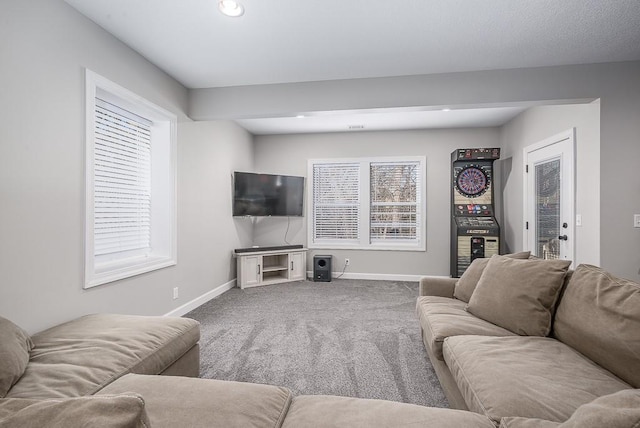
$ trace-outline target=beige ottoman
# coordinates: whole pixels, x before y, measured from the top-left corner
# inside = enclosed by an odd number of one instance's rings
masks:
[[[213,428],[227,428],[232,427],[255,428],[263,427],[276,428],[280,427],[289,407],[292,397],[288,389],[274,386],[257,384],[183,377],[139,375],[131,374],[119,379],[100,391],[97,395],[133,392],[142,396],[152,428],[202,427]]]

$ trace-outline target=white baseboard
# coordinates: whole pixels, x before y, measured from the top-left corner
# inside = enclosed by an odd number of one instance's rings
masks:
[[[182,316],[196,308],[236,286],[236,278],[230,281],[213,289],[175,309],[171,311],[163,316]]]
[[[399,274],[390,274],[368,273],[345,273],[341,275],[341,272],[332,272],[332,278],[337,278],[339,275],[341,279],[352,279],[375,280],[402,281],[419,281],[423,277],[429,275]],[[307,271],[307,278],[313,279],[313,271]]]
[[[220,295],[236,286],[236,278],[215,288],[192,300],[163,315],[166,316],[182,316],[214,298]],[[446,277],[444,276],[423,275],[393,274],[365,273],[345,273],[340,276],[342,272],[332,272],[332,278],[337,278],[339,275],[341,279],[383,280],[394,281],[418,281],[423,277],[427,276],[432,277]],[[307,278],[313,281],[313,271],[307,271]]]

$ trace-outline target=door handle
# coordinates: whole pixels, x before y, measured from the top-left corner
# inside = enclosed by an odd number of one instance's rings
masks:
[[[294,270],[294,263],[295,262],[291,261],[291,270]]]
[[[557,238],[560,240],[568,241],[566,240],[568,240],[568,236],[566,235],[562,235]]]
[[[258,264],[257,267],[257,274],[260,275],[260,264]]]

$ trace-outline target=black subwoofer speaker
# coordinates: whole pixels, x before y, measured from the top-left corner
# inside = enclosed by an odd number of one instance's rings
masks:
[[[331,267],[332,255],[315,255],[313,258],[314,262],[313,275],[314,281],[319,282],[331,282],[331,274],[332,270]]]

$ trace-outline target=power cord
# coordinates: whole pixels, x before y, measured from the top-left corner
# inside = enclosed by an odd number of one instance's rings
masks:
[[[341,278],[344,274],[346,270],[347,265],[348,266],[346,261],[345,260],[344,265],[342,272],[335,278],[337,279]]]
[[[290,216],[287,216],[287,226],[286,231],[284,236],[284,240],[285,244],[290,245],[291,245],[290,242],[287,241],[287,235],[289,231],[290,225]]]

